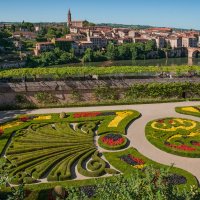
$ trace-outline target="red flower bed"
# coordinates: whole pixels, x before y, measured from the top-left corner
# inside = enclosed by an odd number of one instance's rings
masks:
[[[26,122],[30,119],[28,118],[30,117],[25,116],[18,118],[21,120],[19,121]]]
[[[4,132],[3,129],[0,129],[0,136],[3,135]]]
[[[166,145],[166,146],[177,149],[185,151],[194,151],[197,149],[194,148],[183,144],[181,145],[167,144]]]
[[[115,141],[113,139],[109,139],[103,138],[102,141],[103,143],[109,145],[110,146],[114,146],[122,144],[124,142],[124,138],[121,138]]]
[[[125,140],[124,139],[121,135],[117,134],[109,134],[107,135],[102,138],[102,142],[107,145],[111,146],[115,146],[123,144]]]
[[[133,165],[131,166],[140,165],[144,165],[145,163],[142,159],[135,157],[130,154],[126,155],[124,155],[120,157],[121,159],[122,160],[128,164]]]
[[[192,141],[191,144],[195,146],[200,146],[200,142],[194,141]]]
[[[95,117],[100,115],[102,113],[100,112],[83,112],[79,113],[74,113],[73,116],[74,118],[78,118],[91,117]]]

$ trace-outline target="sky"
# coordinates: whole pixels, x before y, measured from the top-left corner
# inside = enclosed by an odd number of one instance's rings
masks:
[[[200,0],[0,0],[0,22],[19,22],[23,21],[36,22],[62,22],[66,21],[68,9],[70,8],[72,13],[72,18],[75,20],[87,20],[96,23],[111,23],[139,25],[148,25],[164,27],[174,27],[179,28],[200,29]]]

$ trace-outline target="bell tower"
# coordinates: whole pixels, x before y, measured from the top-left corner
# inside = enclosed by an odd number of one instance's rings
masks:
[[[71,26],[72,18],[70,9],[69,8],[68,15],[68,27],[70,27]]]

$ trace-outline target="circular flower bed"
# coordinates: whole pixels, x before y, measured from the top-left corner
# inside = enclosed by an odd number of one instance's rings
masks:
[[[98,142],[101,147],[108,150],[118,150],[123,149],[126,145],[128,140],[127,139],[127,138],[117,133],[109,133],[104,135],[103,135],[99,138]]]
[[[148,140],[158,148],[167,152],[182,156],[189,157],[200,157],[200,124],[199,122],[188,119],[174,118],[164,118],[166,119],[161,119],[149,122],[146,128],[146,136]]]

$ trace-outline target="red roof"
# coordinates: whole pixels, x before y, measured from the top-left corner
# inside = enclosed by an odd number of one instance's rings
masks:
[[[165,28],[151,28],[147,30],[154,31],[158,31],[171,32],[173,30],[171,28],[167,28],[163,27]]]

